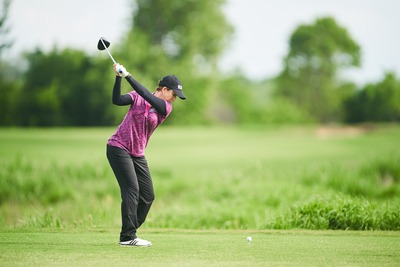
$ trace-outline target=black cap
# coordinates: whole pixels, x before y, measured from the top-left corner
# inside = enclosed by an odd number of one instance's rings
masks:
[[[159,87],[160,86],[164,86],[174,90],[175,94],[180,98],[184,100],[186,97],[183,93],[182,88],[182,84],[180,80],[174,75],[169,75],[164,77],[158,82]]]

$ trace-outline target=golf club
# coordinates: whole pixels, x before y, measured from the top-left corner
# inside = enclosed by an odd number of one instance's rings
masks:
[[[110,42],[103,37],[101,37],[98,42],[97,48],[102,51],[102,50],[106,50],[114,64],[117,64],[113,57],[108,49],[109,45],[110,47]]]

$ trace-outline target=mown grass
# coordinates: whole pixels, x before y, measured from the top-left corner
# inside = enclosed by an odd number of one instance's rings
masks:
[[[148,229],[170,228],[191,229],[294,229],[399,230],[400,212],[400,127],[392,126],[377,126],[373,129],[352,131],[335,129],[320,135],[316,128],[287,127],[283,128],[238,128],[234,127],[218,128],[182,128],[160,127],[150,142],[146,155],[151,168],[156,192],[156,200],[144,227]],[[120,225],[118,186],[105,158],[105,143],[115,128],[15,129],[0,129],[0,224],[2,228],[30,229],[35,228],[113,228]]]
[[[305,231],[272,231],[218,230],[212,231],[176,230],[166,229],[156,230],[142,230],[142,235],[153,242],[153,246],[148,248],[119,247],[116,243],[115,234],[108,230],[86,231],[60,230],[56,232],[43,230],[38,232],[20,232],[10,231],[1,233],[0,246],[0,261],[2,266],[130,266],[134,265],[149,266],[295,266],[396,266],[400,260],[400,237],[399,232]],[[250,246],[246,240],[246,236],[252,236],[253,240]]]

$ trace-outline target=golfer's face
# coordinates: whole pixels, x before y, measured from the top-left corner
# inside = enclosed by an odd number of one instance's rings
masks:
[[[168,90],[165,86],[163,89],[163,95],[165,100],[169,102],[171,102],[175,101],[176,97],[176,95],[174,91],[172,90]]]

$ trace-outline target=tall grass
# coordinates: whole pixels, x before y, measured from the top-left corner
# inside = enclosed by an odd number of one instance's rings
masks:
[[[394,230],[400,230],[400,149],[398,142],[400,135],[400,127],[388,127],[352,136],[345,135],[319,136],[313,128],[282,128],[278,129],[258,128],[167,128],[160,128],[151,141],[147,154],[155,186],[156,198],[144,227],[153,228],[228,229],[302,228],[309,229]],[[0,227],[120,227],[120,199],[118,186],[105,157],[105,142],[114,129],[0,129]]]
[[[266,224],[265,228],[285,229],[300,228],[306,229],[359,230],[400,230],[400,210],[397,204],[393,205],[383,204],[373,204],[369,201],[364,199],[344,197],[345,196],[337,196],[332,199],[322,199],[318,198],[294,207],[290,208],[290,210],[283,215],[277,217],[272,224]]]

